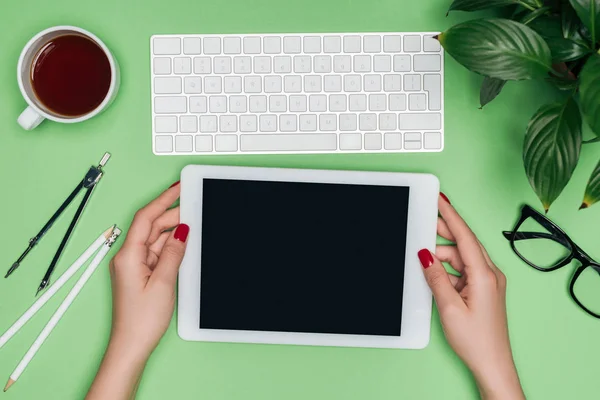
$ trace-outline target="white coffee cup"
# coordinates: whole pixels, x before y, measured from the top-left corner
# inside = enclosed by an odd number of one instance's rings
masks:
[[[120,83],[120,74],[118,65],[115,58],[105,44],[96,36],[90,32],[74,26],[57,26],[46,29],[34,36],[25,46],[19,58],[17,70],[17,77],[20,90],[28,105],[18,118],[18,123],[26,130],[34,129],[45,119],[63,123],[75,123],[87,120],[104,111],[112,102],[116,96]],[[31,79],[31,69],[34,58],[42,47],[51,40],[59,36],[67,35],[74,34],[82,35],[95,42],[104,52],[109,62],[111,71],[111,80],[108,92],[101,104],[87,114],[75,117],[66,117],[56,113],[46,107],[36,96],[33,89]]]

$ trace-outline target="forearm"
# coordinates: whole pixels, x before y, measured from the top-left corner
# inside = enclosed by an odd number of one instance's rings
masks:
[[[108,346],[103,360],[96,376],[86,397],[86,400],[103,400],[107,399],[116,400],[129,400],[133,399],[147,361],[148,355],[133,352],[125,346],[111,341]]]
[[[480,372],[474,371],[474,375],[479,389],[482,400],[524,400],[525,396],[513,361],[511,359],[493,370],[486,372]]]

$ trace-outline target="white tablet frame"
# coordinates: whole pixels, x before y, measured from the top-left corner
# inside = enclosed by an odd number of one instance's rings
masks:
[[[181,172],[181,222],[190,226],[187,250],[179,274],[178,315],[178,334],[182,339],[193,341],[232,342],[356,347],[421,349],[427,346],[430,336],[432,298],[416,254],[421,248],[435,249],[439,186],[438,178],[429,174],[290,169],[189,165]],[[202,194],[203,178],[270,181],[399,186],[410,187],[402,316],[400,337],[383,336],[330,334],[199,329],[200,309]]]

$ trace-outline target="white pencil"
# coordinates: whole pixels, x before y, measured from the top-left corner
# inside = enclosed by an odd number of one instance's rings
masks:
[[[111,235],[116,225],[113,225],[98,237],[95,242],[91,244],[88,248],[59,278],[36,302],[0,337],[0,349],[4,346],[47,302],[91,257]]]
[[[16,382],[36,353],[65,313],[88,280],[97,268],[109,251],[111,246],[121,233],[120,229],[115,227],[110,238],[106,240],[104,244],[89,266],[82,275],[61,304],[30,348],[11,375],[4,389],[5,392]]]

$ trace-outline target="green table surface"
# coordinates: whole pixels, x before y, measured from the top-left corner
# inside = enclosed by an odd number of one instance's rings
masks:
[[[58,276],[102,230],[115,223],[127,229],[135,211],[172,183],[186,164],[196,164],[423,172],[437,174],[442,187],[508,277],[508,313],[513,350],[525,391],[531,399],[597,399],[600,322],[580,311],[569,298],[567,288],[574,266],[549,274],[538,273],[517,260],[500,232],[513,226],[522,203],[540,207],[526,179],[520,157],[524,132],[529,117],[543,102],[559,96],[542,82],[510,82],[498,100],[482,111],[478,110],[478,87],[482,78],[469,73],[453,60],[446,57],[445,149],[442,153],[426,154],[222,156],[216,157],[156,157],[151,149],[149,37],[159,33],[210,33],[424,31],[443,30],[471,15],[458,13],[444,17],[450,0],[401,1],[397,0],[314,0],[292,1],[256,0],[161,0],[4,0],[0,14],[0,243],[0,269],[8,268],[39,228],[63,200],[88,167],[109,150],[114,156],[56,271]],[[447,399],[471,399],[479,396],[470,374],[447,344],[434,309],[430,345],[419,351],[186,342],[177,337],[175,320],[147,366],[138,395],[140,399]],[[105,113],[83,124],[65,125],[47,121],[32,132],[23,131],[15,121],[25,105],[18,88],[15,71],[21,49],[34,34],[47,27],[64,24],[77,25],[96,33],[112,49],[121,66],[122,84],[116,101]],[[94,376],[110,334],[111,294],[107,261],[98,270],[15,385],[6,393],[0,394],[0,399],[82,399]],[[75,210],[71,208],[10,279],[0,279],[0,332],[9,327],[33,301],[35,290]],[[571,183],[550,211],[550,217],[563,227],[582,248],[600,259],[598,226],[600,206],[577,212],[588,177],[600,154],[598,145],[585,147]],[[58,295],[0,351],[0,378],[7,378],[63,298]]]

